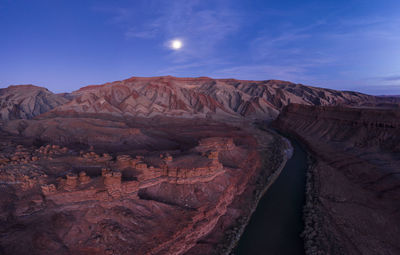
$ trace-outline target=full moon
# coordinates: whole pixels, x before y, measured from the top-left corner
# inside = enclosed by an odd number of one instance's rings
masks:
[[[171,43],[171,48],[174,50],[178,50],[183,47],[182,41],[178,40],[172,40]]]

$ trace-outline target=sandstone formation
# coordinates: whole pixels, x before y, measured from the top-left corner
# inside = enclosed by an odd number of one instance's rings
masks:
[[[399,222],[400,196],[400,156],[400,110],[369,109],[334,107],[321,107],[298,105],[288,105],[275,123],[276,127],[298,138],[313,152],[313,163],[308,173],[307,194],[307,202],[305,206],[305,231],[306,249],[308,254],[400,254],[400,228]]]
[[[275,136],[264,132],[259,142],[247,130],[208,120],[194,119],[190,120],[169,118],[159,119],[110,120],[106,118],[42,118],[34,120],[17,120],[5,122],[2,127],[0,149],[1,158],[0,175],[3,196],[0,201],[1,209],[0,218],[1,224],[0,249],[5,254],[193,254],[199,249],[220,253],[232,244],[234,230],[241,227],[250,213],[250,209],[256,198],[254,194],[283,161],[279,149],[275,151],[266,145],[271,144]],[[277,163],[262,167],[259,150],[277,159]],[[205,238],[213,241],[206,247],[198,241]]]
[[[157,146],[162,148],[164,141],[167,147],[174,143],[166,140],[160,137],[157,141],[154,137],[142,133],[138,128],[132,127],[127,123],[120,121],[111,121],[102,119],[80,118],[48,118],[50,119],[28,120],[19,120],[9,121],[3,125],[3,130],[15,135],[21,135],[25,137],[30,137],[36,140],[38,144],[45,143],[52,143],[77,146],[82,145],[96,146],[98,148],[106,148],[109,150],[116,148],[120,149],[125,146],[130,147],[146,147],[151,148]],[[91,157],[95,157],[102,161],[106,157],[90,153],[82,156],[86,158]]]

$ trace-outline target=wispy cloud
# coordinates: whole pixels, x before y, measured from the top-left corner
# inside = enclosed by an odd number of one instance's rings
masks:
[[[366,84],[372,84],[363,77],[367,69],[377,73],[382,71],[378,64],[378,57],[388,65],[392,64],[391,72],[397,66],[389,52],[393,54],[400,53],[400,19],[381,17],[369,18],[360,17],[356,18],[328,19],[318,20],[307,25],[299,26],[295,24],[285,24],[279,29],[266,30],[251,41],[250,48],[254,61],[260,63],[264,61],[275,65],[297,67],[296,77],[311,77],[311,80],[324,80],[324,77],[335,75],[337,79],[347,80],[347,84],[352,84],[353,79],[363,79]],[[386,81],[397,81],[398,76],[386,77]],[[379,84],[386,84],[382,78]],[[324,70],[323,74],[318,70]],[[294,76],[285,74],[290,77]]]
[[[155,38],[158,32],[158,30],[156,27],[152,29],[146,30],[138,30],[132,27],[128,29],[127,30],[124,34],[126,38],[135,38],[148,39]]]
[[[336,40],[356,40],[361,42],[366,40],[371,41],[384,41],[387,43],[394,40],[400,42],[400,19],[392,17],[374,16],[376,17],[357,17],[342,19],[338,21],[332,22],[331,27],[333,28],[327,33],[323,34],[328,38]]]
[[[390,76],[382,77],[383,80],[390,81],[400,81],[400,75],[392,75]]]
[[[300,66],[292,66],[270,65],[245,65],[239,66],[217,70],[212,74],[216,77],[232,77],[242,79],[252,79],[259,80],[274,79],[278,79],[299,82],[309,79],[310,77],[306,75],[307,71],[307,68]]]
[[[373,84],[378,84],[388,86],[400,86],[400,75],[395,75],[389,74],[391,75],[378,76],[374,77],[370,77],[363,79],[366,83]]]
[[[229,1],[221,0],[212,2],[213,5],[223,4],[224,8],[206,8],[205,1],[196,0],[192,1],[176,0],[166,2],[151,0],[139,10],[134,10],[134,8],[96,8],[97,12],[106,9],[112,16],[111,21],[117,23],[123,28],[125,37],[128,39],[136,38],[143,39],[162,39],[160,46],[165,47],[165,43],[174,38],[179,38],[183,40],[185,44],[183,48],[179,51],[169,53],[170,57],[173,62],[180,63],[195,61],[212,57],[216,50],[217,45],[223,41],[230,34],[238,30],[240,24],[239,19],[239,14],[229,8]],[[145,13],[143,17],[145,20],[137,22],[133,13],[141,11]],[[157,10],[148,7],[154,5],[157,1]]]
[[[281,79],[315,85],[335,84],[344,88],[363,84],[374,86],[378,84],[390,86],[389,82],[396,83],[400,77],[396,75],[383,77],[377,59],[387,61],[386,66],[393,66],[387,73],[398,74],[393,57],[386,60],[384,55],[400,53],[400,33],[400,19],[391,17],[377,16],[371,17],[355,16],[338,12],[323,16],[317,15],[310,16],[301,10],[291,9],[270,9],[256,10],[257,14],[252,16],[232,5],[232,1],[224,0],[195,0],[191,1],[177,0],[166,1],[149,0],[140,2],[138,6],[96,9],[110,14],[109,23],[116,24],[126,40],[145,40],[152,44],[157,43],[161,54],[159,58],[167,64],[154,72],[158,74],[187,75],[204,75],[216,77],[228,77],[248,79]],[[176,38],[182,39],[184,46],[180,51],[171,51],[167,46],[168,42]],[[377,77],[381,76],[384,78],[372,80],[364,76],[369,72]],[[297,17],[299,13],[305,15],[301,20]],[[224,54],[225,47],[231,48]],[[234,45],[230,40],[236,40]]]
[[[327,25],[325,20],[318,20],[302,26],[298,26],[290,23],[286,23],[274,29],[266,29],[263,31],[249,43],[249,48],[254,64],[239,67],[235,69],[230,69],[222,70],[223,72],[230,71],[240,73],[245,73],[247,78],[252,76],[264,79],[271,78],[289,80],[304,83],[308,83],[314,80],[322,79],[322,75],[314,71],[322,66],[328,66],[337,62],[337,57],[330,52],[320,48],[311,47],[313,40],[316,40],[316,32]]]
[[[196,61],[213,57],[219,43],[222,43],[227,36],[237,30],[239,26],[239,22],[237,13],[228,9],[219,10],[215,9],[209,9],[197,8],[200,6],[199,2],[175,1],[172,9],[168,6],[164,15],[160,17],[158,21],[159,27],[162,32],[165,39],[171,39],[175,37],[183,38],[185,45],[182,49],[171,54],[175,62],[180,63],[188,61]]]
[[[107,20],[108,23],[115,24],[120,24],[125,22],[129,22],[132,18],[133,16],[133,12],[134,11],[129,8],[117,7],[112,7],[98,6],[94,6],[90,9],[95,12],[99,12],[109,14],[110,16]]]
[[[335,86],[339,89],[348,90],[363,91],[362,92],[376,95],[393,94],[400,95],[400,76],[396,75],[386,75],[388,76],[366,77],[362,77],[357,79],[333,80],[333,79],[323,82],[329,86]]]
[[[253,57],[257,59],[273,58],[277,57],[282,59],[286,58],[300,55],[304,53],[304,44],[300,43],[315,36],[310,32],[314,29],[326,23],[324,21],[320,20],[305,26],[300,27],[286,24],[279,31],[274,33],[271,29],[267,29],[260,34],[256,37],[250,42],[250,49],[253,53]]]

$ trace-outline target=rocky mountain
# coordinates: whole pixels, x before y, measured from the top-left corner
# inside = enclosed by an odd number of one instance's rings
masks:
[[[133,77],[129,79],[98,85],[87,86],[71,93],[54,94],[46,89],[31,85],[12,86],[0,90],[1,119],[28,119],[43,113],[49,112],[45,117],[64,115],[82,115],[103,114],[121,117],[153,117],[158,115],[176,117],[191,118],[195,117],[216,119],[220,120],[236,118],[263,119],[270,120],[276,118],[283,107],[291,103],[310,105],[338,105],[372,107],[398,108],[400,104],[400,97],[378,97],[355,92],[334,90],[314,87],[277,80],[256,81],[227,79],[212,79],[207,77],[191,78],[180,78],[169,76],[147,78]]]
[[[297,103],[309,105],[346,105],[357,106],[364,105],[375,106],[385,102],[388,107],[397,106],[400,100],[388,97],[376,97],[359,93],[311,87],[284,81],[273,80],[259,81],[250,81],[230,79],[213,79],[205,77],[195,78],[178,78],[170,76],[163,77],[141,78],[135,77],[121,81],[84,87],[72,93],[74,97],[71,101],[54,109],[49,115],[55,116],[61,114],[110,114],[116,116],[131,116],[152,117],[157,115],[181,117],[203,117],[216,119],[237,118],[249,118],[272,119],[276,118],[283,107],[291,103]]]
[[[52,109],[56,107],[69,101],[64,95],[58,95],[51,92],[45,88],[39,87],[32,85],[19,85],[17,86],[9,86],[8,88],[0,89],[0,119],[4,120],[19,119],[29,119],[40,114],[47,112]]]

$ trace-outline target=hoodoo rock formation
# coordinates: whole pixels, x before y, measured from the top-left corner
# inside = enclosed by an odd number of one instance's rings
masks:
[[[28,85],[14,86],[0,90],[0,254],[227,254],[231,251],[263,192],[274,182],[285,164],[290,145],[280,135],[264,126],[260,130],[260,123],[273,123],[279,130],[297,136],[313,154],[314,162],[308,174],[305,236],[307,251],[311,254],[399,254],[398,202],[399,192],[399,113],[400,97],[376,97],[354,92],[345,92],[312,87],[277,80],[257,81],[202,78],[178,78],[166,76],[149,78],[134,77],[126,80],[86,87],[69,94],[56,95],[43,88]]]
[[[196,119],[157,119],[109,120],[102,118],[68,118],[41,118],[33,120],[16,120],[3,123],[1,134],[1,164],[0,169],[1,187],[4,195],[1,200],[1,230],[0,247],[4,254],[26,254],[31,252],[39,254],[182,254],[199,249],[198,241],[203,238],[213,239],[206,248],[203,244],[200,250],[217,251],[228,250],[233,240],[224,232],[241,226],[255,200],[254,191],[262,187],[253,184],[267,181],[266,177],[275,172],[282,162],[282,151],[279,144],[273,151],[270,146],[277,136],[263,132],[259,143],[247,130],[208,120]],[[276,163],[265,165],[260,157],[259,150],[276,159]]]

